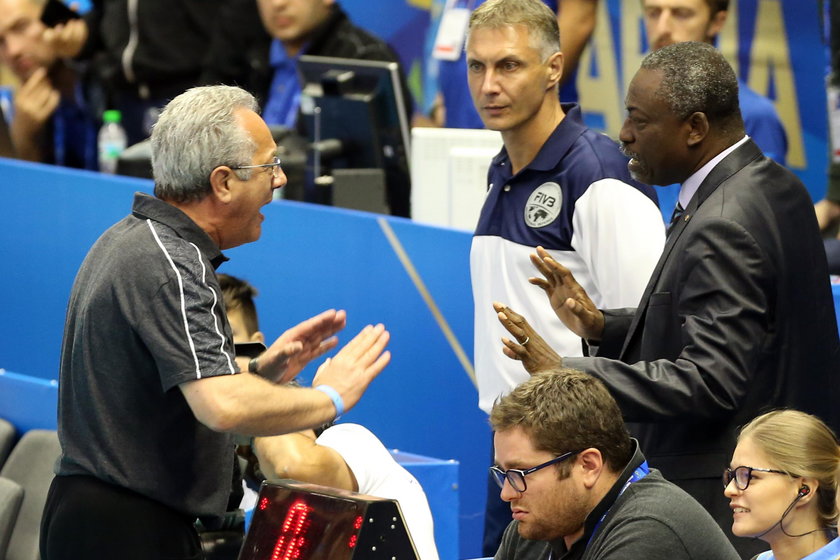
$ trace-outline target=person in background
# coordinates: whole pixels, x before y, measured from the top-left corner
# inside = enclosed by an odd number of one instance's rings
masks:
[[[484,124],[473,104],[464,72],[467,57],[463,48],[466,37],[469,12],[479,7],[485,0],[434,0],[431,9],[434,20],[429,28],[426,79],[432,86],[424,87],[424,95],[429,98],[425,112],[430,118],[417,120],[416,124],[457,128],[483,128]],[[556,12],[562,51],[564,55],[564,67],[560,82],[559,96],[563,102],[578,102],[578,96],[575,81],[578,63],[596,25],[598,0],[543,0],[551,9]]]
[[[376,61],[399,62],[397,54],[381,39],[353,24],[335,0],[229,0],[220,18],[229,24],[220,29],[210,44],[208,60],[202,79],[203,83],[238,84],[255,95],[263,108],[263,115],[268,125],[281,125],[306,135],[306,125],[300,117],[302,112],[311,115],[312,109],[301,105],[301,87],[297,67],[300,56],[307,55]],[[410,188],[409,177],[386,176],[387,200],[391,215],[410,217]],[[403,72],[400,68],[401,88],[406,105],[406,117],[411,119],[412,101]],[[324,198],[316,188],[309,188],[305,200],[324,203]]]
[[[397,55],[383,40],[353,24],[335,0],[232,0],[224,12],[240,22],[233,30],[244,28],[246,20],[253,28],[249,36],[244,37],[221,33],[210,46],[214,55],[205,71],[203,82],[236,83],[255,94],[263,108],[263,115],[268,125],[284,125],[290,128],[297,127],[301,97],[301,87],[297,72],[297,62],[302,54],[353,59],[399,62]]]
[[[368,386],[391,359],[386,349],[389,334],[382,325],[368,326],[317,369],[312,388],[284,386],[307,364],[338,345],[334,335],[346,325],[346,313],[330,309],[287,330],[261,354],[249,360],[237,359],[215,271],[227,259],[221,251],[260,239],[264,217],[260,209],[272,201],[272,193],[286,183],[269,129],[257,113],[256,99],[239,87],[218,86],[193,88],[173,99],[163,111],[150,137],[156,196],[137,192],[131,214],[110,228],[92,246],[77,275],[69,300],[60,365],[58,428],[61,453],[46,501],[40,536],[41,559],[123,559],[200,558],[201,551],[195,520],[211,531],[226,511],[233,478],[233,434],[273,435],[322,425],[356,404]]]
[[[840,557],[840,541],[837,537],[837,473],[840,466],[840,449],[835,435],[829,427],[817,417],[794,410],[776,410],[759,416],[742,428],[730,463],[723,476],[725,496],[729,499],[732,512],[732,532],[738,536],[760,539],[769,544],[771,550],[757,555],[757,560],[833,560]]]
[[[729,0],[642,0],[645,27],[649,48],[653,51],[677,42],[692,41],[704,42],[715,45],[728,16]],[[765,155],[781,165],[786,165],[787,141],[786,133],[772,101],[750,89],[742,79],[738,80],[738,99],[746,134],[758,145]],[[679,184],[659,188],[660,207],[666,224],[671,218],[679,193]],[[686,206],[687,200],[681,200],[682,207]]]
[[[91,61],[102,90],[104,109],[119,109],[129,146],[148,137],[162,107],[175,96],[200,83],[201,74],[207,63],[208,46],[220,27],[220,8],[226,5],[226,0],[92,0],[90,9],[82,19],[74,19],[56,27],[44,36],[60,56]],[[247,30],[237,29],[241,34]]]
[[[637,441],[630,437],[617,404],[600,381],[582,372],[560,368],[530,378],[495,404],[490,416],[491,425],[495,433],[495,465],[490,469],[501,490],[502,499],[509,503],[512,518],[496,556],[495,560],[689,560],[733,560],[739,558],[725,536],[710,516],[694,499],[649,467]]]
[[[368,495],[397,500],[421,560],[438,560],[438,555],[434,537],[433,518],[423,489],[415,477],[399,465],[375,435],[363,426],[351,423],[341,423],[314,430],[310,429],[277,436],[253,438],[248,446],[241,446],[237,449],[249,462],[248,475],[251,482],[257,484],[266,479],[290,479],[313,483]],[[218,274],[219,282],[237,353],[261,346],[266,340],[260,329],[254,300],[258,291],[245,280],[225,274]]]
[[[731,513],[719,491],[718,471],[733,449],[736,430],[766,406],[798,408],[822,417],[832,426],[840,426],[840,384],[836,383],[840,360],[840,346],[824,254],[809,193],[793,173],[766,157],[745,133],[739,111],[736,74],[718,50],[702,41],[671,44],[647,55],[632,80],[625,99],[628,114],[620,135],[624,152],[632,157],[628,166],[636,178],[651,185],[679,184],[689,203],[669,229],[666,245],[637,307],[600,310],[575,279],[575,273],[539,247],[533,258],[541,277],[532,279],[548,295],[548,305],[587,345],[586,357],[560,357],[517,312],[497,302],[498,318],[512,336],[502,341],[505,354],[520,361],[531,374],[563,364],[597,376],[610,389],[652,465],[698,500],[726,530],[731,522]],[[761,542],[733,538],[742,557],[750,557]]]
[[[49,28],[40,20],[48,0],[0,0],[0,60],[8,67],[21,83],[14,96],[10,133],[16,156],[24,160],[62,165],[76,168],[97,169],[97,120],[91,113],[83,87],[80,70],[63,58],[44,37]]]

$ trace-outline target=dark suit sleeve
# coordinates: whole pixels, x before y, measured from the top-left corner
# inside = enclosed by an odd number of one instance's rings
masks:
[[[598,346],[597,356],[612,358],[617,358],[620,354],[623,344],[636,311],[634,307],[621,309],[601,310],[604,315],[605,323],[601,341]]]
[[[658,355],[668,355],[668,348],[676,348],[675,358],[629,363],[602,357],[565,359],[565,365],[586,371],[602,379],[616,399],[628,421],[653,422],[675,419],[688,420],[720,419],[721,415],[736,412],[745,398],[756,364],[769,345],[771,320],[767,310],[775,307],[768,300],[768,279],[775,277],[768,259],[749,232],[735,221],[719,217],[707,218],[684,231],[663,270],[673,291],[652,293],[645,311],[642,347],[663,349]]]

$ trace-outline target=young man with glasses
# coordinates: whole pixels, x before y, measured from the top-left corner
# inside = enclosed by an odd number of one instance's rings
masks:
[[[513,519],[504,536],[495,560],[695,559],[700,560],[737,559],[736,552],[714,520],[693,498],[663,478],[657,470],[649,469],[636,441],[630,437],[615,401],[600,381],[582,372],[559,368],[532,377],[497,402],[490,415],[494,438],[496,464],[490,468],[491,474],[501,488],[501,498],[510,504]]]

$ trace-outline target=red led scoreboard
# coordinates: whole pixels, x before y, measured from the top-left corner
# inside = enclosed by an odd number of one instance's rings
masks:
[[[275,480],[262,483],[252,521],[238,560],[419,560],[406,526],[398,502],[291,480]]]

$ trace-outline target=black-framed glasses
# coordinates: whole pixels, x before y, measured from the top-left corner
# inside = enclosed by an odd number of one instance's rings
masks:
[[[747,489],[752,479],[752,472],[759,472],[780,474],[787,475],[791,474],[784,471],[772,469],[757,468],[745,466],[739,466],[735,468],[727,468],[723,471],[722,480],[724,488],[728,487],[729,483],[734,480],[736,488],[743,491]]]
[[[253,165],[236,166],[232,166],[231,169],[237,170],[257,168],[271,168],[271,173],[274,178],[279,178],[281,174],[281,161],[278,157],[274,157],[272,163]]]
[[[513,469],[503,470],[495,464],[488,469],[499,488],[503,488],[505,480],[509,482],[512,488],[518,492],[525,492],[527,488],[525,477],[539,470],[562,461],[574,455],[581,453],[578,451],[565,453],[551,460],[531,468],[523,470],[521,469]]]

